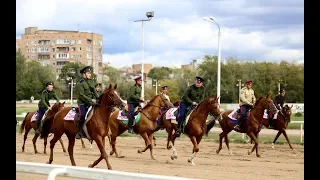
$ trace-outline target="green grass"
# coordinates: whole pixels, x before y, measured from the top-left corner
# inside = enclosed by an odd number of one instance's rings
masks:
[[[16,115],[22,115],[20,114],[25,113],[35,111],[37,110],[37,107],[17,107],[16,110]]]

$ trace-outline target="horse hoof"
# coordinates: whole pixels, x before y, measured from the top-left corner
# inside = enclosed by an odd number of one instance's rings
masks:
[[[123,154],[122,156],[117,156],[117,158],[124,158]]]
[[[142,152],[140,150],[136,151],[140,154],[142,154]]]
[[[216,151],[216,154],[219,154],[220,150],[218,148]]]
[[[171,156],[171,159],[174,160],[174,156]]]
[[[110,156],[114,154],[114,152],[112,151],[110,151]]]
[[[93,166],[94,165],[90,164],[89,163],[88,168],[93,168]]]
[[[249,156],[251,153],[249,149],[248,154]]]
[[[261,157],[261,155],[259,154],[255,155],[258,157]]]
[[[170,145],[168,146],[167,147],[168,151],[169,150],[173,147]]]
[[[188,159],[188,163],[191,163],[192,166],[195,166],[195,162],[194,164],[193,160]]]

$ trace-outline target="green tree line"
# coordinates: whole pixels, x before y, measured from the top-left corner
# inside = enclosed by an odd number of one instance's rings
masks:
[[[238,103],[239,91],[238,80],[241,80],[243,85],[246,80],[252,80],[255,93],[257,98],[271,92],[273,97],[278,94],[278,84],[280,79],[281,89],[285,89],[287,96],[287,102],[294,103],[304,103],[304,64],[299,64],[291,63],[284,60],[280,62],[274,62],[240,61],[232,57],[228,57],[221,65],[221,76],[220,93],[221,103]],[[156,94],[155,87],[155,80],[159,86],[158,90],[160,93],[160,87],[166,85],[169,87],[168,92],[172,102],[179,100],[187,86],[195,83],[195,76],[202,76],[205,80],[206,97],[212,97],[216,96],[217,90],[217,56],[213,56],[205,55],[196,70],[164,67],[155,67],[150,70],[147,77],[152,78],[152,86],[145,86],[145,99],[149,99]],[[29,99],[32,94],[37,99],[40,95],[41,90],[44,89],[44,84],[47,80],[51,80],[55,82],[55,89],[62,98],[69,98],[70,89],[65,89],[70,81],[69,77],[73,78],[74,82],[78,82],[81,77],[79,70],[85,65],[74,63],[69,63],[62,67],[58,80],[55,80],[56,74],[52,66],[41,66],[37,61],[25,63],[25,59],[18,51],[16,61],[17,66],[16,77],[16,100]],[[123,99],[127,99],[129,88],[134,84],[134,80],[126,77],[124,73],[110,66],[106,66],[103,70],[103,86],[108,87],[110,83],[119,85],[118,91]],[[70,75],[70,69],[74,69],[75,73]],[[62,93],[67,91],[67,95]]]

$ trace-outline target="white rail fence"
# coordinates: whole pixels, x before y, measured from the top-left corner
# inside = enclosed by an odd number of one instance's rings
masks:
[[[56,176],[60,176],[76,178],[82,179],[101,180],[191,180],[193,179],[171,176],[167,176],[148,174],[138,173],[126,172],[111,170],[92,168],[80,167],[74,166],[58,165],[38,163],[28,162],[16,161],[16,172],[31,173],[35,174],[48,175],[48,180],[55,180]]]

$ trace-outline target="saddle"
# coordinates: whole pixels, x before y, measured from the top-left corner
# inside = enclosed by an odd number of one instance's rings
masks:
[[[141,113],[142,107],[140,105],[134,108],[134,116],[135,116],[139,114],[140,111]],[[127,104],[125,108],[121,113],[121,116],[127,116],[129,112],[129,107]]]

